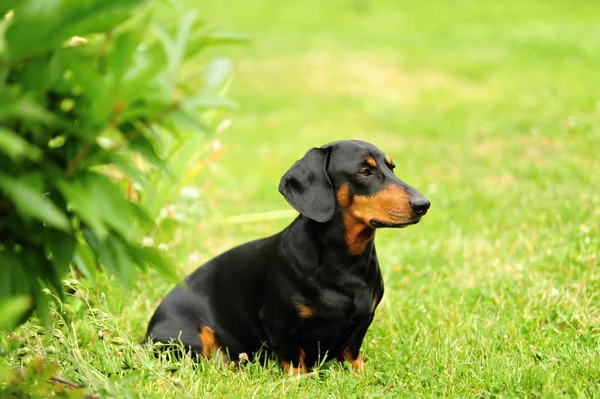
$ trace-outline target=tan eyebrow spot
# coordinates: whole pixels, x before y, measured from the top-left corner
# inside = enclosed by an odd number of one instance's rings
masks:
[[[366,163],[372,167],[376,167],[378,165],[373,157],[368,157],[365,161]]]
[[[304,319],[306,319],[314,316],[316,312],[315,308],[307,306],[303,304],[297,304],[296,307],[298,316]]]
[[[386,155],[385,159],[388,165],[393,165],[393,162],[390,156],[388,155]]]

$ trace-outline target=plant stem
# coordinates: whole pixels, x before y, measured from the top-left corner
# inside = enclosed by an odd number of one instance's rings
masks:
[[[73,159],[70,161],[65,170],[65,176],[70,176],[76,169],[79,163],[84,156],[88,153],[92,146],[92,142],[86,141],[82,146]]]

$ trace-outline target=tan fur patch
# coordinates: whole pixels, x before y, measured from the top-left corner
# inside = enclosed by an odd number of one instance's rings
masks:
[[[204,326],[200,328],[199,336],[201,341],[203,345],[203,356],[208,358],[209,357],[216,352],[219,348],[214,331],[208,327]]]
[[[386,154],[385,159],[387,164],[389,165],[393,165],[393,162],[390,156]]]
[[[364,367],[364,363],[362,360],[360,352],[356,358],[353,357],[348,347],[343,352],[343,356],[345,360],[349,362],[352,368],[356,371],[361,371]]]
[[[379,299],[379,298],[376,294],[373,298],[372,303],[372,311],[374,311],[378,303]]]
[[[346,213],[343,217],[343,221],[346,229],[346,235],[345,239],[349,249],[350,254],[355,255],[359,255],[363,253],[367,245],[375,237],[375,229],[372,228],[363,223],[358,221],[350,215]]]
[[[401,224],[408,223],[414,218],[414,214],[405,191],[401,187],[394,185],[389,185],[374,195],[370,196],[354,196],[351,207],[350,206],[353,216],[368,224],[371,219],[376,219],[382,222],[390,224]]]
[[[343,221],[346,232],[345,233],[345,240],[351,255],[359,255],[363,253],[368,243],[374,238],[375,230],[353,217],[350,209],[352,205],[351,202],[348,184],[344,184],[338,191],[336,196],[339,204],[344,208]]]
[[[344,183],[338,190],[336,194],[336,198],[341,207],[346,208],[350,206],[351,202],[349,187],[348,183]]]
[[[306,319],[314,316],[316,312],[316,309],[312,307],[307,306],[303,304],[297,304],[296,307],[298,316],[301,318]]]
[[[376,167],[377,165],[377,164],[374,158],[372,157],[368,157],[365,161],[367,164],[373,167]]]
[[[290,374],[290,369],[293,375],[297,375],[301,373],[306,373],[307,369],[305,363],[305,353],[303,349],[300,349],[300,354],[299,359],[297,365],[291,364],[287,361],[281,361],[280,364],[283,370],[286,374]]]
[[[374,238],[375,230],[370,224],[370,220],[374,219],[391,225],[409,223],[414,216],[408,197],[403,189],[395,185],[389,185],[379,192],[371,196],[364,196],[356,195],[351,198],[349,186],[346,182],[338,190],[336,194],[337,201],[344,210],[343,221],[346,231],[345,239],[351,255],[359,255],[364,251],[368,243]]]

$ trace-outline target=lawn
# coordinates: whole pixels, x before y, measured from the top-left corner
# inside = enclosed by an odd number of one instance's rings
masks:
[[[600,8],[593,1],[529,0],[488,1],[308,0],[300,2],[265,0],[186,1],[189,8],[197,8],[210,23],[247,35],[252,41],[248,45],[217,50],[237,61],[230,96],[242,105],[232,116],[232,126],[218,136],[225,153],[198,179],[206,215],[189,223],[168,245],[185,275],[204,261],[237,244],[277,232],[293,219],[294,213],[238,224],[233,216],[291,209],[276,189],[281,175],[309,149],[337,139],[359,138],[374,143],[395,159],[397,174],[432,200],[431,211],[420,224],[406,229],[379,231],[375,240],[387,290],[363,346],[366,369],[360,377],[339,363],[323,365],[318,375],[299,379],[283,375],[275,360],[266,365],[250,364],[236,372],[211,361],[195,366],[188,360],[155,359],[138,346],[149,318],[172,283],[153,273],[144,274],[130,291],[105,276],[95,287],[88,282],[71,280],[73,296],[59,309],[51,332],[30,322],[2,340],[6,359],[15,366],[37,355],[58,363],[60,377],[89,385],[103,397],[495,397],[590,397],[600,395],[600,97]]]

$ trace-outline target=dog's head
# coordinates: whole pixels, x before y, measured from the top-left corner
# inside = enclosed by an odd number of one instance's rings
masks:
[[[430,202],[416,190],[398,178],[393,171],[395,165],[391,158],[372,144],[356,140],[333,142],[322,147],[311,149],[287,171],[280,181],[279,190],[290,204],[304,216],[318,222],[324,223],[330,221],[337,209],[342,213],[346,227],[352,225],[354,229],[365,228],[369,230],[385,227],[403,227],[417,223],[430,207]]]

